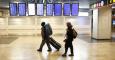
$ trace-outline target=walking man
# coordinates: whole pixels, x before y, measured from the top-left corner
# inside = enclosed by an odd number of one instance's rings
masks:
[[[41,24],[42,28],[41,29],[42,41],[40,47],[37,51],[42,51],[42,49],[45,43],[47,44],[48,50],[49,51],[51,51],[52,50],[49,43],[49,35],[46,30],[46,28],[45,24],[46,26],[45,22],[42,22]]]

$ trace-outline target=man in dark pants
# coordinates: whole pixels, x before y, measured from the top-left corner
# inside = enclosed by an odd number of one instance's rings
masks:
[[[49,36],[46,30],[45,23],[46,22],[42,22],[41,25],[42,26],[41,31],[42,38],[42,42],[39,49],[36,51],[42,51],[42,49],[45,43],[46,43],[48,47],[48,51],[51,51],[51,48],[49,42]]]
[[[64,41],[65,43],[65,53],[61,56],[66,56],[68,49],[69,47],[71,50],[71,54],[68,56],[74,56],[73,49],[72,40],[73,42],[73,31],[72,26],[70,22],[67,22],[67,27],[66,36],[66,40]]]

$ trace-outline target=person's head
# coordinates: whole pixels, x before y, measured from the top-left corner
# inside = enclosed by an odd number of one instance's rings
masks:
[[[66,24],[68,28],[72,28],[72,24],[69,22],[66,23]]]
[[[41,26],[44,26],[45,24],[45,22],[43,22],[42,21]]]

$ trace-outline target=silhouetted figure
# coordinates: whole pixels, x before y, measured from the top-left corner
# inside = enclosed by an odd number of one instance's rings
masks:
[[[71,51],[71,54],[68,56],[74,56],[73,49],[73,47],[72,42],[74,38],[73,35],[73,31],[72,26],[70,22],[67,22],[67,28],[66,35],[66,39],[64,40],[65,44],[65,53],[61,56],[66,56],[68,49],[69,47]]]
[[[46,31],[49,37],[50,36],[53,34],[53,33],[51,25],[48,23],[44,26],[46,27]]]
[[[48,35],[49,35],[49,42],[53,47],[57,49],[58,52],[61,47],[61,44],[56,41],[54,40],[56,39],[52,39],[54,38],[50,36],[53,34],[53,33],[51,25],[48,23],[44,26],[46,26],[46,30]]]
[[[51,51],[52,50],[49,43],[49,34],[48,34],[46,29],[45,22],[42,22],[41,25],[42,26],[41,31],[42,38],[42,42],[39,49],[36,51],[42,51],[42,49],[45,43],[46,43],[48,47],[48,51]]]

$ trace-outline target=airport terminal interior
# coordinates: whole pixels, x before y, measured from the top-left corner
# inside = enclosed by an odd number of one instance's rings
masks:
[[[115,34],[115,0],[0,0],[0,60],[115,60]],[[37,49],[39,49],[42,39],[41,34],[41,23],[44,22],[45,22],[50,24],[52,28],[53,32],[53,33],[51,36],[54,40],[61,44],[61,47],[58,52],[51,44],[52,51],[49,52],[46,43],[43,47],[42,52],[37,51]],[[69,51],[68,49],[67,56],[63,57],[62,54],[64,53],[65,49],[65,42],[62,41],[67,38],[65,37],[67,25],[66,24],[67,22],[71,22],[71,25],[72,23],[74,29],[76,30],[78,34],[76,38],[73,41],[73,46],[74,56],[69,56],[70,52],[70,48]]]

